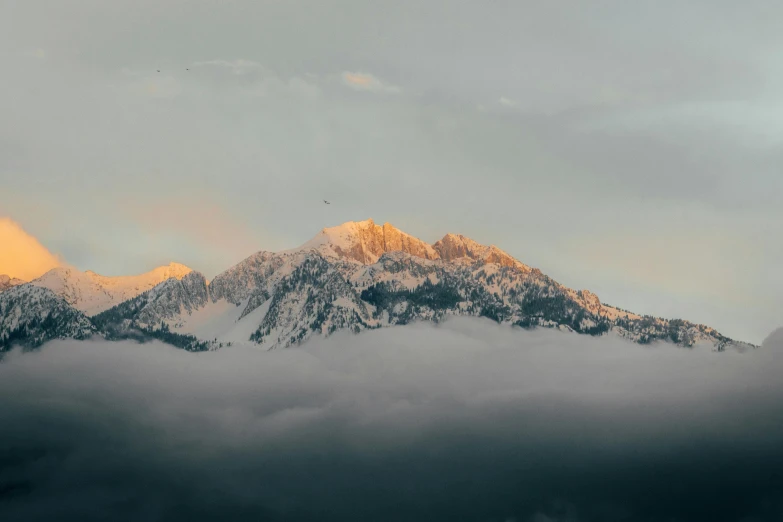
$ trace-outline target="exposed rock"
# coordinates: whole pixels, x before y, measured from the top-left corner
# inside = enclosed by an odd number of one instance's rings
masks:
[[[25,283],[22,279],[12,278],[10,276],[6,275],[0,275],[0,293],[11,288]]]
[[[435,243],[433,247],[444,261],[455,261],[465,258],[482,263],[493,263],[507,267],[514,267],[526,271],[531,271],[529,267],[518,261],[508,254],[493,245],[487,246],[482,245],[465,236],[453,234],[448,234]]]
[[[376,263],[380,256],[387,252],[400,251],[418,257],[426,259],[436,259],[440,257],[433,247],[423,241],[403,232],[387,223],[381,226],[374,223],[372,219],[360,222],[349,222],[336,227],[323,229],[317,236],[296,250],[303,251],[315,249],[326,255],[333,255],[364,264]]]

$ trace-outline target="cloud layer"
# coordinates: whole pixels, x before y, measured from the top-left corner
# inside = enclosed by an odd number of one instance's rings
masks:
[[[398,93],[401,91],[399,87],[387,84],[371,74],[358,72],[343,72],[342,77],[343,83],[347,86],[355,90],[388,93]]]
[[[767,521],[783,515],[783,414],[780,409],[783,339],[774,334],[761,349],[747,354],[699,352],[665,346],[646,348],[610,338],[594,339],[548,331],[519,332],[483,321],[461,318],[436,326],[423,324],[359,335],[340,334],[293,349],[265,353],[241,348],[194,355],[155,343],[54,342],[36,353],[13,354],[0,365],[0,512],[2,520],[154,520],[347,520],[626,521]]]
[[[48,250],[35,238],[29,234],[17,223],[6,217],[0,217],[0,273],[27,281],[37,278],[49,270],[62,264],[60,260]]]

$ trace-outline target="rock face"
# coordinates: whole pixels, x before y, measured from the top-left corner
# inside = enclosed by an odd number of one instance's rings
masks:
[[[111,323],[117,323],[128,320],[141,327],[154,327],[159,325],[162,321],[176,318],[188,314],[206,305],[208,301],[208,291],[207,282],[203,275],[198,272],[192,271],[180,279],[170,278],[151,289],[139,295],[97,315],[93,318],[95,323],[102,327]]]
[[[207,304],[208,296],[207,281],[201,273],[193,271],[189,273],[180,280],[173,278],[168,279],[151,290],[147,294],[147,303],[139,314],[139,321],[143,324],[152,325],[163,319],[170,319],[185,314],[189,314]]]
[[[316,250],[327,256],[334,256],[364,264],[374,264],[384,253],[401,252],[423,259],[434,260],[489,263],[530,271],[531,269],[494,245],[488,246],[482,245],[462,235],[448,234],[432,245],[401,231],[388,223],[381,226],[374,223],[372,219],[360,222],[349,222],[337,227],[323,229],[315,238],[301,246],[297,251]]]
[[[374,223],[372,219],[360,222],[349,222],[337,227],[323,229],[317,236],[296,250],[306,250],[315,249],[328,256],[335,256],[364,264],[376,263],[380,256],[387,252],[400,251],[418,257],[426,259],[438,259],[439,255],[430,245],[414,237],[403,232],[387,223],[381,226]]]
[[[0,292],[2,292],[16,286],[20,285],[25,282],[20,279],[12,278],[7,275],[0,275]]]
[[[263,251],[252,255],[231,268],[215,277],[209,285],[210,297],[212,301],[224,300],[237,305],[247,298],[257,289],[263,286],[265,281],[277,270],[281,268],[284,263],[284,256]]]
[[[441,259],[448,262],[463,259],[467,259],[484,263],[491,263],[506,267],[513,267],[530,272],[531,268],[518,261],[508,254],[493,245],[489,246],[482,245],[465,236],[452,234],[448,234],[433,245],[434,250],[437,251]]]
[[[0,352],[6,351],[17,345],[28,347],[36,347],[47,341],[59,338],[69,338],[84,339],[95,333],[96,329],[88,318],[50,290],[29,284],[21,284],[0,294]]]

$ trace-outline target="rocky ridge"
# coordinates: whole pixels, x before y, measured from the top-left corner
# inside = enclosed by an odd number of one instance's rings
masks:
[[[32,285],[28,283],[16,286],[0,294],[0,352],[7,351],[17,343],[27,347],[36,347],[50,340],[67,338],[84,339],[96,333],[97,329],[86,315],[71,306],[63,299],[50,290]]]
[[[16,286],[23,284],[24,282],[23,280],[16,278],[12,278],[7,275],[0,275],[0,292],[2,292]]]

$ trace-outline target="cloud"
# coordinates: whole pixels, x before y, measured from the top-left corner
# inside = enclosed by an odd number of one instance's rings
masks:
[[[643,286],[660,289],[672,296],[681,297],[701,297],[717,300],[724,300],[737,307],[752,305],[755,298],[754,291],[748,284],[736,281],[732,276],[737,267],[730,259],[731,252],[754,251],[761,247],[756,238],[750,238],[727,228],[721,228],[719,233],[711,224],[694,234],[692,230],[685,232],[675,223],[655,223],[648,231],[621,223],[608,223],[603,226],[604,232],[600,238],[575,237],[569,242],[564,250],[570,255],[577,256],[589,271],[614,277]],[[759,261],[753,258],[745,260],[745,269],[756,272],[759,268]]]
[[[46,50],[41,48],[36,48],[25,52],[25,55],[39,60],[43,60],[47,58],[48,54]]]
[[[157,255],[166,256],[174,255],[171,251],[173,245],[183,248],[183,243],[197,250],[205,249],[209,252],[194,269],[201,271],[210,278],[264,247],[264,234],[254,229],[242,220],[237,218],[204,196],[185,199],[172,195],[163,199],[153,198],[142,208],[129,202],[119,204],[116,209],[125,217],[140,228],[143,235],[150,243],[150,248],[157,250]]]
[[[166,74],[161,76],[149,76],[143,77],[137,81],[133,82],[130,86],[131,91],[135,93],[146,97],[168,99],[174,98],[182,94],[183,88],[179,80]]]
[[[355,90],[395,94],[401,92],[400,88],[394,85],[388,84],[371,74],[358,72],[343,72],[341,77],[344,85]]]
[[[516,107],[518,106],[518,102],[514,100],[505,97],[501,97],[498,101],[500,104],[509,107]]]
[[[239,75],[243,75],[252,72],[265,70],[264,66],[257,62],[251,60],[241,59],[228,60],[216,59],[217,60],[197,61],[192,64],[197,67],[214,67],[225,68],[229,70],[234,74]]]
[[[297,348],[268,352],[239,347],[197,355],[157,344],[54,341],[37,352],[10,355],[0,365],[0,516],[5,520],[141,519],[195,520],[219,517],[235,520],[491,520],[495,521],[678,520],[773,520],[782,510],[780,470],[783,384],[780,380],[782,346],[777,336],[759,350],[745,354],[700,352],[665,345],[646,348],[609,337],[597,339],[546,330],[523,332],[477,319],[461,318],[438,325],[420,324],[353,335],[342,333]]]
[[[50,252],[34,237],[29,234],[18,224],[7,217],[0,217],[0,273],[27,281],[37,278],[52,268],[63,265],[62,261],[56,256]]]
[[[321,96],[321,88],[316,82],[301,77],[295,76],[285,79],[273,73],[271,73],[259,79],[244,91],[254,97],[281,96],[291,95],[298,100],[303,98],[313,100]]]

